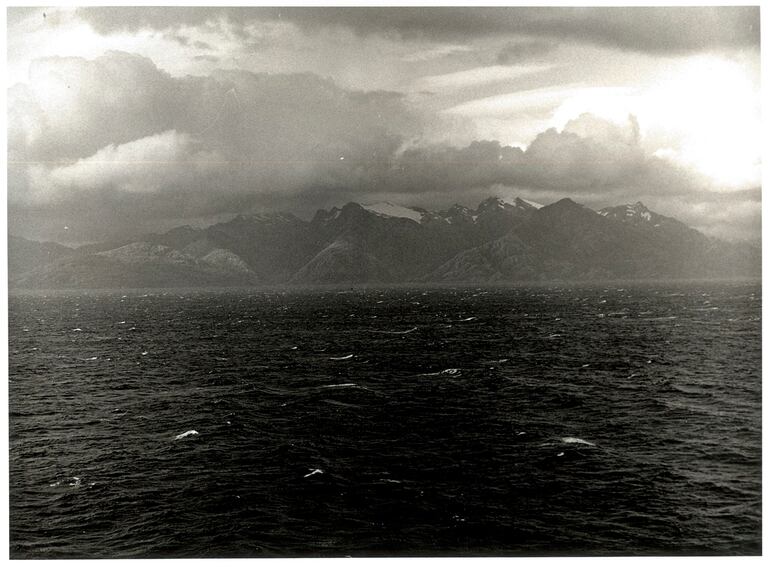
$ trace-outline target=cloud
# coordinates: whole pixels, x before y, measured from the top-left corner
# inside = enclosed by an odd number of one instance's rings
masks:
[[[77,12],[99,32],[134,31],[145,28],[166,29],[187,25],[199,25],[223,20],[243,26],[255,21],[275,21],[292,22],[308,31],[332,27],[348,28],[361,35],[394,34],[407,39],[429,39],[439,41],[517,35],[587,43],[627,50],[655,53],[677,53],[726,48],[759,48],[759,9],[755,6],[743,7],[729,6],[725,7],[487,7],[483,8],[423,7],[312,8],[302,7],[262,8],[162,8],[140,7],[82,8]]]
[[[93,60],[78,58],[50,58],[34,63],[29,84],[15,85],[9,92],[9,149],[8,198],[15,220],[24,219],[26,229],[45,229],[42,222],[29,222],[29,210],[50,209],[37,219],[56,217],[55,208],[68,217],[86,215],[98,230],[86,238],[103,238],[107,232],[131,231],[141,219],[175,216],[208,216],[224,212],[236,213],[259,205],[275,209],[320,191],[315,203],[334,187],[361,187],[387,168],[396,150],[422,131],[420,116],[408,110],[401,94],[384,91],[356,91],[341,88],[332,81],[310,74],[260,74],[236,71],[219,71],[210,76],[173,78],[159,70],[149,59],[114,51]]]
[[[53,57],[33,61],[30,67],[28,83],[15,85],[9,92],[9,146],[31,160],[44,160],[85,157],[110,143],[123,143],[170,128],[175,114],[175,93],[179,84],[167,74],[161,71],[147,58],[120,52],[111,52],[93,60]]]
[[[93,191],[111,190],[132,193],[155,193],[176,187],[185,187],[210,175],[224,164],[224,158],[216,152],[197,149],[195,142],[189,134],[169,130],[164,132],[119,145],[111,144],[87,158],[79,160],[73,164],[55,168],[49,173],[54,186],[65,187],[75,187],[80,190]]]
[[[452,55],[472,52],[473,48],[469,46],[460,44],[449,44],[445,45],[441,45],[425,49],[412,53],[406,55],[402,57],[402,61],[413,62],[418,62],[429,61],[444,58]]]
[[[646,156],[638,143],[638,126],[632,121],[626,126],[615,125],[589,115],[585,115],[567,125],[561,133],[551,128],[539,134],[526,150],[502,145],[495,141],[475,142],[464,148],[415,148],[404,153],[399,164],[402,169],[401,180],[405,191],[425,188],[432,185],[459,192],[464,188],[502,185],[531,190],[556,191],[566,196],[598,192],[604,194],[632,189],[639,190],[639,179],[649,175],[651,170],[668,168],[664,161]],[[668,191],[676,191],[680,184],[676,187],[669,187]],[[667,171],[664,176],[674,177]]]
[[[500,65],[510,65],[541,58],[546,55],[554,51],[557,47],[557,43],[553,41],[537,40],[532,41],[522,41],[509,43],[499,51],[496,58],[496,62]]]
[[[521,65],[511,66],[496,65],[492,66],[480,67],[439,75],[425,76],[416,81],[414,87],[418,90],[440,90],[468,88],[488,83],[492,83],[512,80],[551,69],[551,65],[533,65],[525,66]]]
[[[664,215],[679,202],[713,202],[715,187],[700,176],[644,149],[639,126],[633,117],[619,124],[586,114],[568,122],[561,130],[548,129],[537,134],[525,150],[492,140],[478,141],[462,146],[438,145],[428,140],[427,133],[440,127],[410,107],[406,96],[388,91],[354,91],[312,74],[271,74],[221,70],[209,76],[170,77],[148,59],[115,51],[97,59],[51,58],[35,63],[30,83],[14,86],[9,93],[9,140],[8,198],[10,231],[39,238],[97,240],[149,230],[190,219],[207,219],[261,208],[310,214],[315,208],[389,195],[404,203],[444,207],[456,202],[472,205],[484,194],[502,187],[546,203],[567,196],[594,207],[642,199],[659,204]],[[686,210],[689,220],[705,227],[729,224],[729,215],[720,217],[718,207]],[[738,205],[751,198],[738,194],[730,201],[740,222],[751,224],[757,205]],[[65,235],[60,228],[66,224],[72,229]]]

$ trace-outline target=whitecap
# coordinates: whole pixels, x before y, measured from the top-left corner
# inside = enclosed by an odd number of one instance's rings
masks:
[[[94,356],[89,358],[83,359],[86,361],[93,361],[98,359],[98,356]]]
[[[590,446],[595,446],[595,444],[576,437],[565,437],[561,438],[562,443],[575,444],[582,444]]]
[[[339,361],[344,360],[348,360],[353,358],[354,356],[355,355],[352,354],[348,355],[340,357],[331,357],[328,359],[333,360]]]
[[[82,329],[80,328],[75,328],[71,330],[74,332],[82,332]]]
[[[449,368],[438,372],[420,374],[420,376],[438,376],[442,375],[457,376],[461,375],[460,369],[456,368]]]
[[[340,384],[323,385],[322,388],[339,388],[354,387],[358,387],[357,384],[353,383],[344,383]]]
[[[477,317],[473,316],[457,320],[457,322],[468,322],[477,319]]]
[[[311,470],[311,472],[303,476],[305,477],[302,478],[307,478],[314,475],[318,474],[322,474],[325,472],[321,469],[316,468],[316,469]]]
[[[386,334],[402,335],[411,333],[417,330],[419,328],[415,326],[409,329],[402,331],[374,331],[374,332]]]
[[[195,435],[199,435],[199,433],[195,430],[189,430],[187,431],[176,436],[175,435],[175,440],[179,440],[189,436]]]

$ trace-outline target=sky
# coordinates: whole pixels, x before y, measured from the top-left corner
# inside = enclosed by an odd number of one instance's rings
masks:
[[[520,197],[546,204],[567,197],[593,208],[641,201],[654,211],[679,219],[709,235],[725,239],[759,241],[761,213],[760,17],[758,7],[565,8],[236,8],[60,7],[7,9],[8,231],[14,235],[73,244],[122,238],[185,224],[203,226],[242,213],[286,210],[307,218],[316,210],[345,203],[382,201],[440,209],[456,203],[473,206],[487,196]]]

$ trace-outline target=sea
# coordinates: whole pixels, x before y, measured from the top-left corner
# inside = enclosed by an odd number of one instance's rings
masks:
[[[126,290],[11,293],[9,300],[9,538],[11,558],[447,557],[525,556],[754,555],[761,554],[761,286],[757,281],[540,285],[513,287],[331,287],[315,289]]]

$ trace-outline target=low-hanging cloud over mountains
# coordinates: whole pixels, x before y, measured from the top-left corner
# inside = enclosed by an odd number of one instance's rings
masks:
[[[305,212],[350,200],[364,201],[384,195],[406,203],[463,203],[477,200],[480,194],[509,189],[546,202],[577,194],[584,203],[597,206],[641,199],[708,232],[711,222],[718,232],[737,237],[750,236],[759,224],[759,189],[728,203],[708,179],[644,150],[634,116],[620,124],[586,114],[567,123],[563,129],[545,129],[524,149],[482,139],[463,146],[450,145],[428,135],[442,118],[422,111],[399,92],[354,90],[312,73],[274,74],[219,70],[205,76],[173,76],[158,68],[149,58],[122,52],[110,52],[92,59],[50,57],[33,62],[28,81],[9,88],[8,133],[9,155],[8,190],[10,231],[41,239],[86,241],[107,238],[190,219],[203,219],[263,208]],[[736,209],[730,226],[724,227],[724,207]]]

